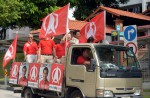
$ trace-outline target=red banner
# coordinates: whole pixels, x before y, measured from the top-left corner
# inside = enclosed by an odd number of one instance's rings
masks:
[[[64,72],[64,65],[62,64],[52,64],[51,68],[50,79],[49,90],[51,90],[61,92],[62,90],[63,74]]]
[[[9,83],[13,84],[17,84],[18,76],[19,70],[21,63],[22,62],[13,62],[10,73],[10,76]]]
[[[22,63],[19,70],[19,79],[18,84],[22,86],[27,86],[28,76],[28,72],[29,64],[27,63]]]
[[[30,63],[29,68],[29,73],[28,82],[28,86],[31,87],[38,88],[38,81],[39,77],[38,79],[39,75],[39,71],[41,64],[37,63]]]
[[[48,90],[49,88],[49,82],[50,78],[49,80],[50,74],[51,69],[49,64],[45,65],[47,64],[44,65],[40,67],[39,80],[39,87],[40,89],[44,89]]]

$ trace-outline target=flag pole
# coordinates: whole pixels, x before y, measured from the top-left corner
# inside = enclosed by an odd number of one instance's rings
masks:
[[[68,11],[67,16],[67,20],[66,25],[67,23],[66,29],[65,42],[65,57],[67,54],[67,39],[68,41],[67,36],[69,32],[68,23],[69,22],[68,19],[69,21],[68,16],[70,5],[70,3],[68,3]]]
[[[17,61],[16,60],[15,56],[13,59],[13,62]],[[18,37],[18,30],[16,33],[17,37]],[[17,50],[17,41],[16,43],[16,52]],[[17,39],[18,41],[18,38]]]

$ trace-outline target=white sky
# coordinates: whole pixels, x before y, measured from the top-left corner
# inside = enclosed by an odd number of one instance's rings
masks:
[[[69,19],[74,20],[76,19],[73,17],[73,13],[75,9],[76,8],[70,8],[69,11],[69,17],[68,15]]]

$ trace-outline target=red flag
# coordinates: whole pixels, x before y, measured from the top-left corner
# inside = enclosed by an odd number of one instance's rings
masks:
[[[102,12],[96,16],[92,19],[91,18],[90,22],[89,22],[80,30],[81,38],[80,36],[80,41],[84,43],[85,42],[87,42],[87,40],[89,37],[93,37],[94,38],[94,42],[96,42],[104,39],[105,35],[104,36],[105,32],[105,12],[104,11]]]
[[[67,5],[50,14],[46,16],[43,20],[42,26],[41,27],[41,31],[39,37],[40,38],[44,38],[52,36],[56,36],[58,35],[65,34],[67,32],[68,24],[68,12],[70,4],[67,4]]]
[[[16,34],[16,36],[14,40],[8,49],[4,56],[3,61],[3,69],[11,59],[15,58],[16,52],[16,48],[18,36],[18,34]]]

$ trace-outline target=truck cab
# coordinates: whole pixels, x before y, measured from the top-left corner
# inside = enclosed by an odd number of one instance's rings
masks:
[[[76,45],[72,45],[68,50],[65,59],[65,74],[66,88],[68,88],[68,95],[67,93],[68,98],[88,98],[86,97],[99,98],[109,97],[116,98],[131,98],[129,97],[136,98],[141,98],[142,90],[142,73],[140,65],[136,57],[131,48],[126,47],[122,46],[113,45],[93,44],[80,44]],[[83,51],[84,49],[88,49],[89,60],[90,64],[89,65],[81,64],[78,63],[79,56],[83,56]]]

